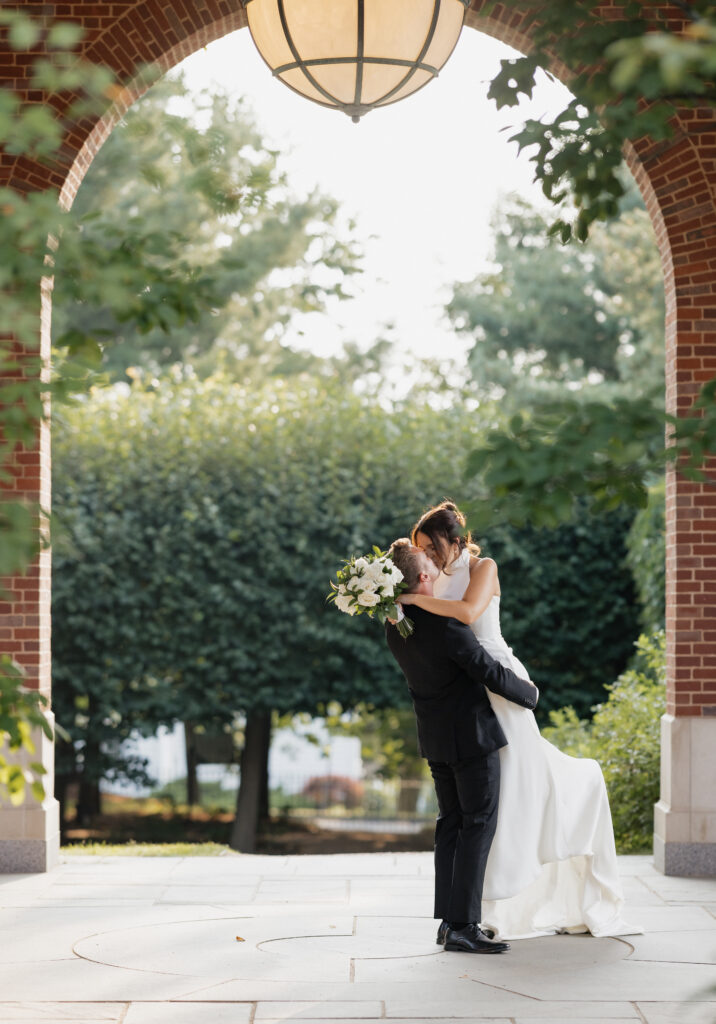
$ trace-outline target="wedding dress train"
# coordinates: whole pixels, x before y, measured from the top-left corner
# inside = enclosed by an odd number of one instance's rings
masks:
[[[500,750],[501,778],[497,829],[487,864],[484,886],[482,927],[492,929],[499,938],[522,938],[562,931],[591,933],[597,937],[640,933],[644,929],[627,924],[621,916],[623,904],[607,791],[599,764],[595,760],[567,756],[541,736],[533,713],[488,691],[488,696],[509,744]],[[493,657],[524,679],[530,676],[501,636],[499,613],[500,598],[496,596],[471,627],[482,645]],[[469,581],[469,554],[466,549],[435,582],[434,596],[455,600],[462,599]]]

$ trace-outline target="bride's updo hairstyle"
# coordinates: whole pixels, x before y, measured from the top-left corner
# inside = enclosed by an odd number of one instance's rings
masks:
[[[445,569],[446,552],[454,543],[458,543],[460,554],[466,548],[475,556],[480,555],[480,548],[472,540],[471,533],[466,528],[466,520],[464,515],[452,501],[444,500],[439,504],[428,509],[420,518],[413,527],[411,533],[411,543],[417,546],[417,538],[419,533],[423,533],[429,537],[436,552],[445,558],[442,568]]]

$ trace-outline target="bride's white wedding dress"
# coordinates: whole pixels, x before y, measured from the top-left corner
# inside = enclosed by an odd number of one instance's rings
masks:
[[[509,744],[500,750],[501,775],[497,829],[488,859],[483,892],[482,928],[490,928],[501,938],[522,938],[560,931],[589,932],[596,936],[636,934],[644,929],[627,924],[621,916],[623,904],[608,797],[601,769],[595,760],[567,756],[541,736],[533,713],[488,691],[489,699]],[[499,615],[500,598],[495,596],[471,628],[482,645],[493,657],[522,678],[530,678],[501,635]],[[434,596],[460,601],[469,583],[469,553],[466,549],[435,582]]]

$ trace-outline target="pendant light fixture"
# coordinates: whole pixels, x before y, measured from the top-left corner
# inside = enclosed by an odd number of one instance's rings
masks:
[[[470,0],[243,0],[251,33],[257,48],[275,76],[290,88],[317,103],[343,111],[356,122],[368,111],[397,101],[415,92],[437,76],[456,45]]]

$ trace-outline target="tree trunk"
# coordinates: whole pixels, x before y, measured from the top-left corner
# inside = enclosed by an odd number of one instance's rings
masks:
[[[76,823],[81,826],[87,825],[93,818],[101,813],[101,797],[99,787],[99,777],[93,777],[93,769],[100,763],[100,744],[88,735],[82,752],[83,756],[81,769],[79,775],[79,787],[77,804]]]
[[[398,796],[398,811],[402,813],[406,813],[415,814],[421,787],[420,783],[413,780],[401,780],[400,788]]]
[[[253,711],[248,714],[246,723],[244,747],[241,758],[241,771],[240,786],[237,797],[236,817],[232,830],[230,842],[231,848],[240,852],[253,853],[256,847],[256,839],[261,808],[270,742],[271,724],[271,713],[267,711]]]
[[[268,822],[270,815],[268,757],[270,746],[271,729],[269,716],[269,724],[268,741],[266,745],[265,755],[261,769],[262,776],[261,781],[260,799],[259,808],[259,824]]]
[[[200,805],[201,800],[197,776],[197,760],[194,742],[193,726],[190,723],[184,722],[187,774],[186,778],[187,804],[191,807],[195,805]]]
[[[60,829],[65,829],[68,824],[68,806],[70,798],[76,801],[76,794],[78,779],[78,772],[75,751],[72,743],[64,740],[58,736],[55,742],[55,796],[59,804]]]
[[[67,824],[67,791],[71,781],[70,777],[63,775],[55,775],[55,796],[59,805],[60,830],[66,829]]]
[[[88,779],[82,776],[79,783],[79,790],[77,806],[76,824],[80,826],[87,825],[95,817],[101,813],[101,797],[98,780]]]

